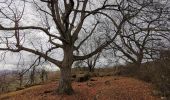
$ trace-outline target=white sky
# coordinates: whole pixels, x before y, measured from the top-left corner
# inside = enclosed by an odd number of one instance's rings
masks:
[[[23,25],[29,26],[34,25],[34,26],[38,25],[36,26],[42,25],[40,16],[39,17],[39,13],[35,12],[36,11],[32,4],[27,3],[25,7],[26,7],[24,13],[24,15],[20,23],[21,27]],[[13,53],[7,53],[5,60],[6,61],[1,61],[0,64],[0,70],[5,69],[14,69],[16,68],[15,64],[16,65],[18,61],[20,56],[16,53],[15,54]],[[34,33],[28,38],[35,40],[38,44],[39,39],[38,38],[40,37],[44,39],[48,37],[45,37],[42,32],[38,32],[40,33],[34,31]],[[56,54],[53,54],[53,56],[55,59],[59,59],[61,60],[63,55],[61,50],[57,50],[56,52],[55,50]],[[23,54],[22,52],[22,58],[23,58],[25,62],[29,62],[33,59],[31,58],[29,58],[29,53],[24,52]],[[103,66],[107,64],[107,63],[106,59],[103,58],[101,59],[100,60],[101,63],[98,63],[99,66]],[[21,1],[19,0],[14,0],[15,4],[16,2],[16,7],[20,6],[19,9],[21,12],[23,6],[21,2],[18,6],[17,3]],[[5,23],[5,24],[9,22],[9,21],[4,20],[0,19],[0,23]],[[47,67],[51,70],[56,70],[59,68],[55,67],[48,67],[48,64]],[[53,27],[51,27],[51,32],[56,32],[55,28]],[[7,5],[4,5],[0,4],[2,6],[0,7],[5,6]],[[45,47],[47,50],[47,47],[43,46],[45,50]],[[8,25],[12,25],[10,22]],[[0,33],[2,32],[4,31],[0,31]],[[15,6],[11,6],[14,7],[15,9]],[[89,22],[84,23],[86,24]],[[93,4],[95,3],[93,2],[92,2]],[[97,6],[99,6],[98,4]],[[27,32],[26,30],[25,32]],[[27,41],[29,41],[28,39]],[[57,42],[59,42],[58,40]],[[45,41],[44,42],[45,44]]]

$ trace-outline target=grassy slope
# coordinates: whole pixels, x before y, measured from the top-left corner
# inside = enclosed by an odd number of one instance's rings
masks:
[[[73,82],[73,87],[76,93],[70,96],[64,95],[57,95],[55,92],[56,87],[57,89],[58,82],[53,82],[43,85],[36,86],[28,88],[23,90],[5,94],[1,95],[0,96],[0,100],[2,99],[7,100],[47,100],[87,100],[130,100],[160,100],[156,97],[153,97],[152,94],[152,88],[151,84],[146,83],[142,81],[137,80],[132,78],[124,77],[114,77],[108,76],[110,77],[101,77],[93,78],[97,81],[90,81],[81,83]]]

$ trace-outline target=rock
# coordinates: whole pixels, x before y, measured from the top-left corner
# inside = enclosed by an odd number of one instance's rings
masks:
[[[18,90],[22,90],[26,88],[23,87],[18,87],[16,88],[17,92]]]
[[[87,82],[87,86],[91,87],[95,86],[95,83],[89,82]]]
[[[106,76],[110,76],[112,75],[108,73],[107,75],[106,73]]]
[[[105,85],[111,85],[110,81],[105,81]]]
[[[153,90],[152,93],[154,96],[160,96],[162,94],[161,91],[155,90]]]
[[[96,81],[98,80],[92,79],[89,80],[92,81]]]
[[[104,77],[104,74],[99,74],[99,77]]]
[[[89,80],[90,79],[90,75],[87,73],[85,74],[81,74],[77,75],[76,79],[74,80],[77,82],[84,82]]]
[[[100,75],[98,73],[92,72],[93,73],[89,73],[91,77],[98,77]]]
[[[94,100],[98,100],[99,98],[99,94],[96,94],[94,98]]]
[[[78,86],[81,86],[79,83]]]
[[[44,91],[45,94],[48,93],[52,92],[50,91]]]
[[[74,74],[73,73],[72,78],[76,78],[76,74]]]
[[[118,80],[118,78],[114,78],[114,80]]]
[[[71,78],[71,81],[75,81],[75,78]]]
[[[161,97],[161,100],[169,100],[165,97]]]

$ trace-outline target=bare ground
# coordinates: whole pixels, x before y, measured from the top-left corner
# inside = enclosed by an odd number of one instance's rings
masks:
[[[36,86],[32,87],[22,90],[5,94],[0,95],[0,100],[159,100],[159,98],[152,95],[152,85],[136,79],[125,77],[117,77],[109,76],[107,77],[99,77],[93,78],[94,80],[86,82],[81,83],[73,82],[72,84],[75,91],[75,93],[74,94],[69,96],[67,95],[57,95],[55,91],[57,87],[58,83],[59,82],[53,82],[43,85]]]

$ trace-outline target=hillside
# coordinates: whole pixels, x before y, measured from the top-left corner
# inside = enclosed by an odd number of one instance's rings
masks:
[[[55,92],[58,82],[53,82],[43,85],[34,86],[23,90],[18,91],[0,95],[0,100],[45,100],[159,100],[158,98],[153,96],[152,93],[152,88],[151,84],[146,83],[142,81],[137,80],[132,78],[124,77],[114,77],[109,76],[107,77],[97,77],[90,81],[81,83],[73,82],[73,87],[75,91],[75,93],[74,94],[70,96],[62,95],[57,95]]]
[[[0,75],[5,75],[3,74],[8,75],[14,73],[16,71],[8,70],[0,70]]]

